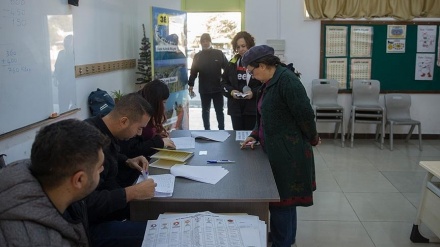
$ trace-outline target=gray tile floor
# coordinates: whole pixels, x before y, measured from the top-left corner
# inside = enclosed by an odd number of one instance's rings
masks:
[[[440,160],[440,140],[423,140],[423,151],[418,151],[418,140],[410,140],[409,144],[401,140],[395,140],[394,150],[390,151],[388,141],[382,151],[374,140],[355,140],[353,149],[349,147],[341,148],[339,140],[324,139],[322,144],[314,149],[316,166],[317,184],[317,190],[314,194],[315,205],[307,208],[298,208],[298,218],[297,247],[397,247],[440,246],[440,241],[424,224],[420,226],[421,234],[438,243],[422,244],[413,244],[409,238],[412,226],[415,219],[423,180],[427,172],[417,164],[422,160]],[[191,108],[190,113],[190,129],[203,129],[200,108]],[[232,130],[229,117],[225,112],[226,129]],[[216,127],[216,119],[211,110],[211,125]]]

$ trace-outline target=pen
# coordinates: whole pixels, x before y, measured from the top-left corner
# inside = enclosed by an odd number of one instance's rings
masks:
[[[206,162],[211,164],[215,163],[235,163],[235,161],[229,160],[209,160]]]
[[[141,171],[143,177],[145,180],[148,179],[148,172],[144,170]]]

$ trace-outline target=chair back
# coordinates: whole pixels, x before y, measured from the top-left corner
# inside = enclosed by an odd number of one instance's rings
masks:
[[[378,80],[355,80],[353,81],[352,92],[352,105],[379,105],[380,83]]]
[[[337,104],[338,93],[339,87],[338,89],[339,84],[337,80],[333,79],[314,79],[312,82],[312,105],[318,105]]]
[[[387,115],[387,119],[411,119],[410,113],[411,101],[411,96],[407,94],[386,94],[385,97],[385,104]]]

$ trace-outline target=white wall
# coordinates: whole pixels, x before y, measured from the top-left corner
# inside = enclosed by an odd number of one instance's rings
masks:
[[[263,44],[269,39],[284,39],[286,42],[286,61],[293,62],[295,67],[302,73],[302,82],[310,96],[311,84],[312,79],[319,78],[320,50],[320,21],[304,20],[303,9],[303,1],[279,0],[270,1],[260,0],[248,0],[246,3],[246,31],[250,32],[256,39],[256,44]],[[440,110],[437,108],[440,104],[440,94],[412,94],[412,104],[411,113],[413,118],[422,121],[422,133],[427,134],[440,134]],[[351,105],[351,94],[340,94],[338,100],[345,110],[346,123],[348,123],[349,116],[349,112]],[[374,133],[375,129],[373,125],[356,125],[355,133]],[[329,133],[333,132],[334,124],[326,123],[318,123],[318,132]],[[410,128],[406,126],[397,126],[394,133],[406,133]],[[383,104],[383,95],[380,102]]]
[[[129,0],[125,1],[115,0],[95,0],[91,1],[80,1],[80,7],[72,7],[74,24],[75,46],[75,61],[77,65],[127,59],[137,59],[142,35],[141,25],[145,24],[147,31],[147,37],[150,37],[150,24],[151,6],[175,9],[180,9],[180,0]],[[310,92],[311,80],[319,77],[320,21],[304,21],[302,1],[282,0],[267,1],[263,0],[247,0],[246,5],[246,30],[255,36],[257,44],[264,44],[267,39],[286,39],[286,59],[294,63],[296,68],[303,74],[302,80],[308,92]],[[136,80],[135,69],[130,69],[84,77],[76,79],[78,104],[82,110],[71,117],[83,119],[88,117],[87,98],[90,92],[98,87],[110,91],[118,89],[125,93],[131,92],[137,89],[135,85]],[[412,94],[413,105],[412,110],[413,117],[422,121],[423,134],[440,134],[440,119],[438,107],[440,103],[440,95]],[[28,158],[33,140],[37,129],[26,132],[5,140],[0,141],[0,152],[9,155],[5,158],[7,163],[19,159]],[[351,95],[342,93],[339,98],[339,103],[345,107],[347,120],[349,114],[348,110],[351,104]],[[356,132],[373,133],[374,129],[370,125],[356,127]],[[333,125],[320,123],[318,127],[320,132],[332,132]],[[407,129],[397,129],[397,133],[402,132]]]

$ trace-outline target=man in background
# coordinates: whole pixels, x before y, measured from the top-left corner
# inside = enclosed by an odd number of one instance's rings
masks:
[[[223,107],[224,101],[222,93],[221,78],[222,72],[226,67],[228,63],[227,59],[221,50],[213,49],[210,35],[207,33],[203,33],[200,39],[200,42],[202,47],[202,51],[198,52],[194,57],[188,82],[189,88],[188,88],[190,95],[193,94],[193,89],[196,77],[199,77],[199,90],[202,108],[202,117],[205,130],[210,130],[210,117],[211,99],[213,102],[217,119],[219,130],[224,130],[224,118]]]
[[[89,246],[88,234],[87,211],[84,201],[81,200],[95,189],[99,181],[99,175],[103,168],[104,155],[102,151],[110,141],[96,129],[80,120],[68,119],[43,127],[37,134],[31,150],[31,159],[18,161],[7,166],[0,170],[0,242],[9,246]]]
[[[126,140],[142,133],[142,128],[148,124],[153,113],[153,109],[149,103],[138,93],[132,93],[122,96],[111,112],[104,116],[97,116],[84,120],[98,129],[111,140],[111,144],[104,151],[105,157],[104,166],[104,170],[101,174],[100,183],[94,192],[88,196],[86,201],[88,206],[91,237],[93,246],[141,246],[146,228],[146,222],[141,222],[129,221],[129,207],[128,203],[133,200],[143,200],[153,198],[156,185],[152,179],[148,179],[138,184],[133,184],[140,174],[148,169],[148,162],[145,157],[139,156],[131,159],[119,152],[120,148],[118,144],[119,140]]]

